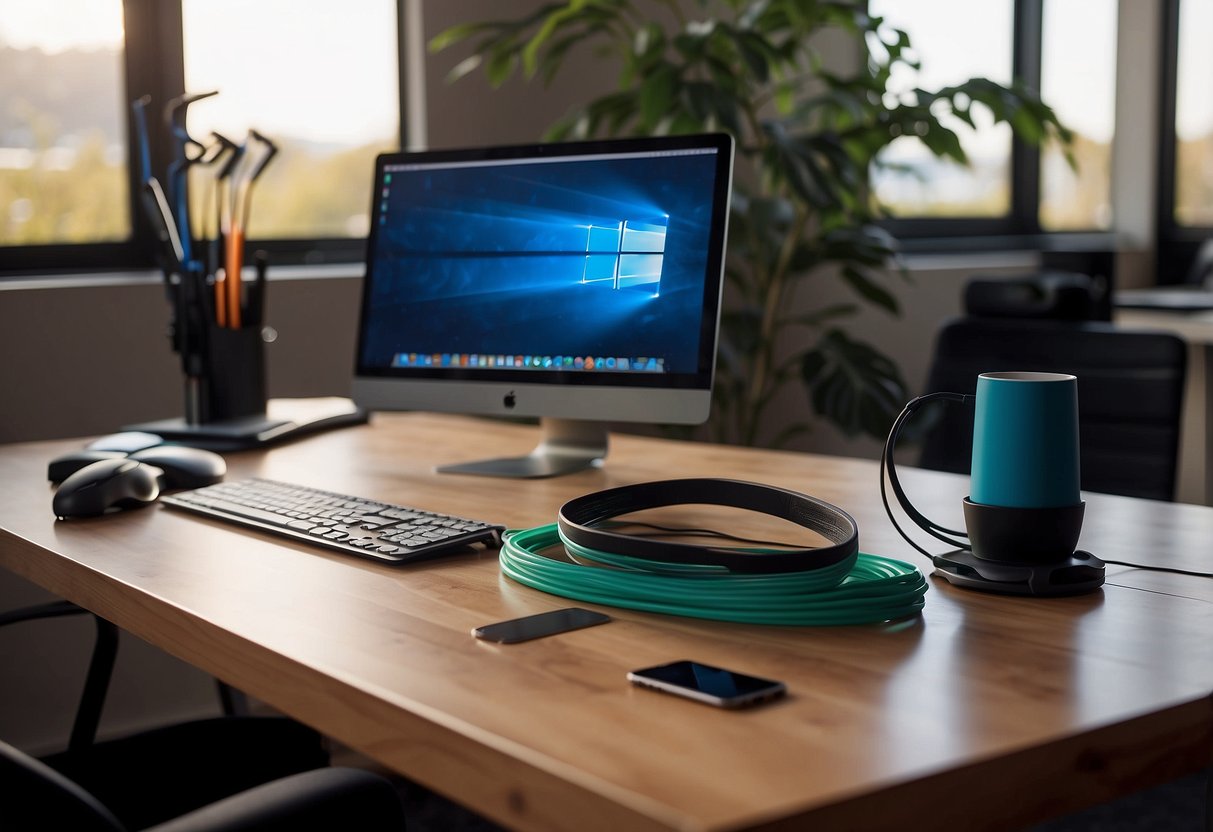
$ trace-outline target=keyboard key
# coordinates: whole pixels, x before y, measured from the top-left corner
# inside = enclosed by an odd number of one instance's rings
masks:
[[[267,480],[256,479],[227,482],[165,496],[161,500],[165,505],[223,521],[284,535],[321,547],[393,563],[403,563],[461,550],[472,544],[498,547],[503,526],[345,495]]]

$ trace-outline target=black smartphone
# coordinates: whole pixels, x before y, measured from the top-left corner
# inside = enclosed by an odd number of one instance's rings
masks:
[[[686,697],[722,708],[738,708],[777,698],[786,693],[786,686],[782,682],[755,677],[687,660],[682,660],[667,664],[629,672],[626,677],[636,685]]]
[[[498,643],[516,643],[601,624],[611,620],[609,615],[581,608],[567,608],[482,626],[472,631],[476,638]]]

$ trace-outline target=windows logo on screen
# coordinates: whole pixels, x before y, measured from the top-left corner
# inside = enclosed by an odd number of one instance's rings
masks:
[[[668,222],[668,215],[650,220],[623,220],[614,225],[590,225],[587,230],[586,253],[582,284],[597,283],[606,284],[615,289],[640,289],[648,291],[655,297],[659,294]]]

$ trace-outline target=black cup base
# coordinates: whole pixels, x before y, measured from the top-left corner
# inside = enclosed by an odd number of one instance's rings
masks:
[[[1082,526],[1085,502],[1067,506],[1036,508],[1021,508],[979,504],[965,498],[963,508],[967,532],[974,555],[979,559],[1014,564],[1050,564],[1070,556],[1076,549]]]
[[[934,557],[935,573],[956,586],[990,593],[1036,596],[1040,597],[1078,595],[1097,589],[1104,584],[1105,564],[1099,559],[1086,551],[1075,551],[1065,557],[1046,563],[1003,562],[978,557],[965,549]]]

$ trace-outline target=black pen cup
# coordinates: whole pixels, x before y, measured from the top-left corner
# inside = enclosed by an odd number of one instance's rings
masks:
[[[261,325],[252,325],[234,329],[213,325],[206,326],[205,368],[199,382],[197,415],[203,424],[265,415],[267,399],[266,389],[265,348]]]

